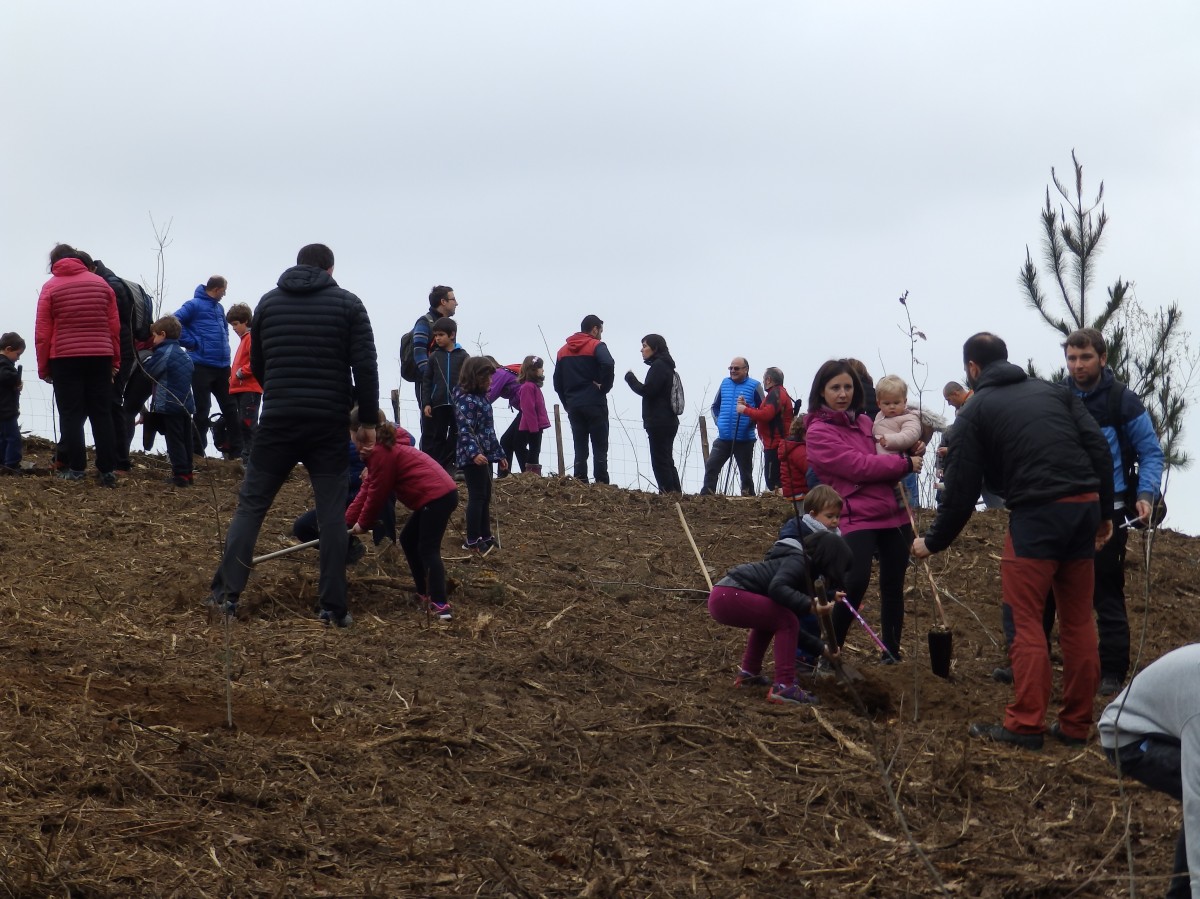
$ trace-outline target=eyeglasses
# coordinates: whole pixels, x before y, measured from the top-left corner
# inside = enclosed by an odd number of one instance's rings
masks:
[[[728,369],[730,371],[737,371],[746,370],[747,366],[729,366]]]

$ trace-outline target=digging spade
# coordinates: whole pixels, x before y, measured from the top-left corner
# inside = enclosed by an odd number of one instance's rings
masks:
[[[949,680],[953,648],[953,634],[947,623],[937,586],[927,561],[922,559],[922,567],[929,581],[939,621],[931,627],[928,633],[928,641],[931,669],[936,676]],[[901,483],[900,491],[914,534],[917,532],[915,520],[906,490]]]
[[[823,611],[818,612],[818,616],[825,639],[830,648],[831,652],[835,654],[831,663],[840,680],[847,683],[852,683],[864,681],[866,677],[853,666],[842,661],[831,615],[832,604],[825,606]]]
[[[259,563],[293,553],[300,550],[316,546],[320,543],[320,537],[315,539],[297,544],[272,552],[259,556],[254,557],[251,562],[252,566],[257,566]],[[347,535],[353,534],[353,530],[348,530]]]

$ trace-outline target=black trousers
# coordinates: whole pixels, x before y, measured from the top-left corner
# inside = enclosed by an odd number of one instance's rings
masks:
[[[468,498],[465,516],[468,543],[492,536],[490,517],[490,508],[493,485],[492,464],[479,465],[468,461],[463,470],[468,492]]]
[[[530,466],[536,466],[540,464],[540,455],[543,431],[532,432],[524,431],[518,431],[515,436],[513,444],[513,451],[521,471],[527,471]]]
[[[241,440],[240,429],[236,426],[237,411],[229,393],[230,368],[195,364],[192,379],[193,394],[196,408],[194,419],[196,429],[193,434],[193,448],[196,455],[203,455],[207,447],[210,424],[211,399],[215,398],[221,413],[233,427],[228,428],[230,443],[229,454],[231,458],[241,457]]]
[[[574,410],[568,410],[568,418],[572,435],[574,450],[573,474],[576,479],[586,482],[589,453],[589,442],[594,457],[593,466],[594,480],[598,483],[610,484],[608,465],[609,435],[609,421],[607,405],[602,406],[589,406]]]
[[[413,511],[400,534],[399,542],[411,570],[417,593],[439,603],[446,603],[446,580],[444,564],[441,557],[441,545],[450,517],[458,503],[458,493],[455,489],[423,507]]]
[[[854,562],[846,588],[847,600],[857,609],[861,608],[870,581],[873,558],[878,553],[880,577],[880,638],[891,654],[899,660],[904,616],[904,583],[913,536],[911,527],[906,524],[902,527],[858,530],[846,535],[844,539],[852,551]],[[854,618],[844,604],[839,603],[833,610],[832,619],[839,645],[843,642]]]
[[[739,470],[742,496],[754,496],[753,473],[753,451],[755,444],[754,440],[738,441],[728,441],[718,438],[713,444],[706,462],[702,494],[710,494],[716,491],[721,471],[732,455]]]
[[[679,425],[677,421],[672,424],[647,426],[646,430],[648,439],[651,465],[657,487],[660,493],[682,493],[678,472],[673,459],[673,448]]]
[[[51,359],[50,366],[55,398],[61,420],[62,436],[61,454],[70,470],[80,472],[87,469],[86,446],[84,436],[84,421],[90,422],[95,448],[97,469],[102,473],[110,473],[115,470],[116,458],[111,405],[112,377],[112,356],[91,356],[87,357],[63,357]]]
[[[452,472],[455,468],[455,457],[457,438],[457,429],[454,406],[448,405],[431,408],[432,417],[427,417],[422,414],[422,432],[420,440],[420,449],[437,461],[444,468]]]
[[[159,414],[157,420],[166,438],[167,451],[173,477],[190,476],[193,472],[193,457],[190,436],[192,417],[183,410],[172,413]]]

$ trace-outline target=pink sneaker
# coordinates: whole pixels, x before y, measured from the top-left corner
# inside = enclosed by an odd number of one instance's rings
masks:
[[[772,686],[767,695],[767,701],[772,703],[781,704],[815,705],[820,703],[815,695],[806,691],[796,684],[788,685],[776,683]]]

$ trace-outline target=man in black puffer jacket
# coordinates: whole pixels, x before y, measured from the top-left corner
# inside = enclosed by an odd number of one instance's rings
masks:
[[[223,558],[214,576],[206,604],[235,614],[238,599],[248,580],[256,538],[276,494],[297,463],[305,465],[314,491],[321,539],[319,588],[320,619],[344,628],[352,622],[346,604],[346,563],[345,493],[347,478],[346,431],[352,406],[357,405],[362,425],[358,437],[363,447],[373,447],[378,416],[379,383],[375,345],[370,319],[360,298],[338,287],[332,276],[335,257],[326,245],[312,244],[300,249],[295,266],[282,273],[276,288],[259,300],[251,331],[251,369],[263,388],[263,410],[240,492],[238,506],[228,530]]]
[[[973,398],[960,411],[950,431],[944,489],[936,517],[925,536],[914,541],[912,553],[918,560],[949,547],[970,517],[985,480],[1003,496],[1010,511],[1008,535],[1001,559],[1002,601],[1011,609],[1016,632],[1010,649],[1015,691],[1002,724],[975,723],[970,729],[971,736],[1032,749],[1042,748],[1044,720],[1051,694],[1053,672],[1041,620],[1051,586],[1058,604],[1063,670],[1062,709],[1050,733],[1062,742],[1076,744],[1088,738],[1093,718],[1093,699],[1099,677],[1096,629],[1092,619],[1093,556],[1112,535],[1113,469],[1108,443],[1080,399],[1064,387],[1029,378],[1021,368],[1009,362],[1005,341],[986,331],[971,337],[964,346],[964,363]]]

